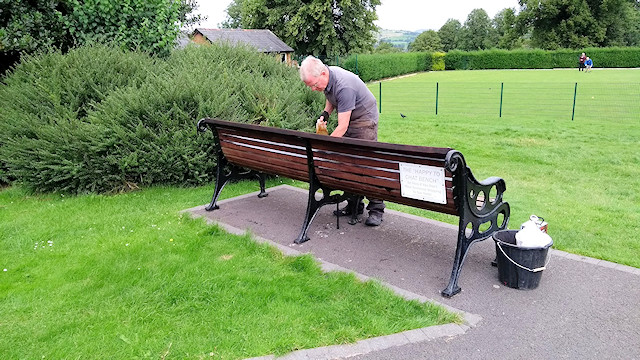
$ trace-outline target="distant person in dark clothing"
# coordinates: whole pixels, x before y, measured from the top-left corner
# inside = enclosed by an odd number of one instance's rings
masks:
[[[579,58],[579,71],[584,71],[585,66],[585,62],[587,58],[585,54],[586,53],[582,53],[580,57]]]

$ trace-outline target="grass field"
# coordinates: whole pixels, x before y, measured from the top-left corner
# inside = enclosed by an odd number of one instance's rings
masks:
[[[549,223],[549,233],[553,237],[555,248],[640,268],[640,126],[640,69],[596,69],[589,73],[566,70],[475,71],[429,72],[382,82],[382,113],[380,117],[379,141],[430,146],[451,147],[461,151],[477,179],[500,175],[507,183],[505,197],[512,209],[510,228],[516,228],[532,214],[544,217]],[[501,81],[512,87],[530,88],[526,101],[519,103],[519,109],[505,110],[499,118],[499,91]],[[397,207],[404,211],[416,213],[454,223],[454,218],[419,211],[405,207]],[[439,83],[442,106],[437,117],[434,110],[435,82]],[[574,86],[577,81],[578,89],[575,121],[570,120]],[[558,88],[570,94],[563,97],[565,112],[558,116]],[[592,99],[588,113],[578,104]],[[379,83],[371,83],[370,88],[378,97]],[[445,107],[447,100],[456,106]],[[479,92],[479,88],[487,88],[487,93]],[[601,101],[602,94],[611,94]],[[486,94],[492,91],[492,99]],[[424,97],[427,92],[433,98]]]
[[[498,119],[516,117],[532,120],[545,119],[561,121],[600,121],[606,119],[638,123],[640,116],[640,70],[616,69],[597,69],[588,73],[565,69],[556,70],[518,70],[499,71],[495,70],[431,72],[389,81],[382,81],[382,113],[395,112],[435,115],[437,106],[437,115],[482,116]],[[376,96],[380,99],[380,87],[378,82],[369,86]]]
[[[177,212],[207,202],[213,190],[210,186],[190,189],[156,188],[114,196],[93,196],[29,195],[16,188],[0,190],[0,359],[237,359],[340,343],[432,325],[459,321],[459,317],[438,306],[403,300],[376,282],[362,283],[351,274],[337,273],[324,274],[311,256],[285,257],[273,248],[255,243],[250,236],[235,236]],[[229,184],[222,196],[229,197],[257,190],[256,182]],[[271,179],[268,185],[274,186],[280,183]]]
[[[349,274],[323,274],[310,257],[287,258],[270,248],[179,215],[178,211],[208,202],[213,186],[190,189],[156,188],[114,196],[93,196],[29,195],[14,187],[0,190],[0,359],[65,359],[70,358],[153,359],[235,359],[338,343],[425,326],[460,320],[439,307],[402,300],[374,282],[361,283]],[[516,228],[532,213],[546,218],[555,248],[640,268],[640,113],[632,109],[640,102],[636,95],[640,82],[640,70],[596,70],[588,75],[574,70],[433,72],[383,82],[383,109],[380,122],[380,141],[455,148],[462,152],[478,180],[497,175],[507,180],[506,200],[512,205],[510,228]],[[554,105],[544,104],[552,89],[572,89],[577,80],[594,94],[598,91],[617,94],[593,104],[595,117],[576,112],[576,120],[557,115]],[[531,90],[516,113],[514,105],[499,118],[495,100],[496,84],[519,84]],[[436,116],[423,96],[436,81],[442,84],[442,112]],[[257,190],[256,182],[227,185],[221,196],[230,197]],[[458,219],[389,203],[392,208],[453,223]],[[614,100],[631,107],[623,118],[616,115]],[[612,84],[630,91],[611,91]],[[377,95],[378,84],[369,85]],[[484,87],[491,96],[480,94]]]

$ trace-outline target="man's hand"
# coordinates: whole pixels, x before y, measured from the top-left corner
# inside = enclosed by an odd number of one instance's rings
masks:
[[[329,120],[329,116],[330,116],[328,112],[327,111],[323,111],[320,116],[319,119],[320,119],[326,122],[327,121]]]
[[[316,134],[327,135],[328,135],[327,126],[327,121],[323,121],[323,117],[321,117],[317,120],[316,125]]]

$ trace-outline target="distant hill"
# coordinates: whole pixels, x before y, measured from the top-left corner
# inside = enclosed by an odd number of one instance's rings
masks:
[[[380,29],[377,39],[378,42],[382,41],[387,42],[391,44],[396,47],[406,50],[409,43],[413,42],[418,35],[424,31],[420,30],[415,32],[402,30],[396,30]]]

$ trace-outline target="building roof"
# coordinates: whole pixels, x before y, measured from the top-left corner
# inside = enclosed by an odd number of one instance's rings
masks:
[[[175,44],[175,48],[179,49],[183,49],[190,43],[190,39],[188,35],[189,34],[183,33],[185,32],[180,32],[180,33],[176,39]]]
[[[295,51],[281,40],[269,30],[263,29],[219,29],[195,28],[194,33],[198,32],[211,42],[228,42],[232,44],[243,43],[255,47],[258,51],[267,53],[276,52],[291,52]]]

